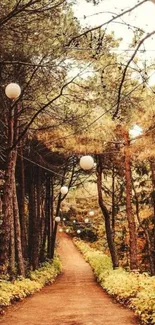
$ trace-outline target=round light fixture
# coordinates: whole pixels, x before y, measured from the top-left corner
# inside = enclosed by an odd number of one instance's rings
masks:
[[[94,211],[92,210],[90,211],[89,212],[89,216],[94,216]]]
[[[89,221],[89,219],[87,217],[85,220],[85,223],[88,223]]]
[[[8,98],[12,99],[16,99],[20,96],[21,92],[21,89],[19,85],[15,83],[11,83],[7,85],[5,89],[5,93]]]
[[[60,227],[59,232],[63,232],[63,229],[61,228]]]
[[[77,231],[77,234],[80,234],[81,232],[81,230],[79,228]]]
[[[57,223],[60,222],[61,218],[58,216],[54,218],[56,219],[55,220]]]
[[[60,191],[62,195],[63,193],[63,195],[67,194],[68,190],[68,187],[66,186],[62,186]]]
[[[91,156],[87,155],[82,157],[81,156],[80,163],[80,167],[85,170],[89,170],[93,168],[94,166],[94,160]]]

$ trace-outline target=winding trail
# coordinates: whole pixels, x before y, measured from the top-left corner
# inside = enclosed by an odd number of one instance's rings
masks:
[[[5,315],[0,319],[0,325],[83,325],[134,325],[138,324],[132,311],[126,309],[113,301],[96,282],[90,266],[85,262],[83,258],[67,235],[64,234],[59,237],[59,252],[61,256],[63,264],[63,272],[56,280],[53,284],[44,288],[39,292],[21,302],[16,304],[9,308]]]

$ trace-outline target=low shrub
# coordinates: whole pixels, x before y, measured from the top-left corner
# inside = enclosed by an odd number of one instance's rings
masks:
[[[155,277],[151,277],[147,276],[145,277],[147,278],[140,281],[142,285],[141,288],[137,294],[135,298],[131,299],[131,305],[135,310],[136,314],[141,318],[144,323],[149,324],[155,324]]]
[[[101,252],[96,251],[87,244],[83,242],[78,240],[74,240],[75,244],[83,254],[85,259],[91,266],[97,279],[100,283],[103,288],[111,295],[115,297],[119,302],[124,304],[133,309],[134,309],[135,313],[141,320],[145,324],[151,325],[155,324],[155,277],[151,277],[145,273],[141,274],[137,272],[129,272],[121,268],[113,270],[110,258]]]
[[[43,266],[38,269],[30,272],[29,278],[24,278],[20,277],[12,283],[6,280],[0,280],[0,307],[9,306],[12,302],[21,300],[25,297],[30,295],[37,291],[39,291],[44,285],[48,283],[52,283],[55,279],[57,275],[61,272],[61,265],[60,261],[58,257],[54,257],[56,258],[51,262],[47,262],[42,265]]]

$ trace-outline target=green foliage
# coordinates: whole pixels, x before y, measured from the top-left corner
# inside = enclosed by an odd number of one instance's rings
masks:
[[[137,275],[127,272],[124,270],[120,268],[116,269],[118,270],[113,270],[109,275],[107,279],[105,280],[104,285],[108,293],[115,296],[119,302],[127,303],[128,301],[131,297],[135,297],[137,292],[139,289],[139,283],[137,280]]]
[[[151,277],[146,273],[141,274],[137,272],[128,272],[121,268],[114,270],[112,268],[111,262],[109,257],[104,254],[89,247],[89,245],[77,240],[74,240],[76,245],[83,254],[86,261],[88,261],[93,269],[95,275],[103,288],[111,295],[115,297],[117,301],[126,305],[135,310],[136,315],[142,320],[144,324],[155,325],[155,277]]]
[[[36,270],[31,272],[30,275],[30,279],[33,281],[37,281],[43,285],[41,286],[43,286],[48,283],[52,283],[57,275],[61,272],[61,266],[60,262],[58,258],[55,258],[52,264],[49,262],[44,263],[42,267]]]
[[[143,322],[149,324],[155,324],[155,277],[149,278],[151,277],[147,277],[148,283],[148,285],[144,280],[145,285],[144,285],[143,289],[141,288],[140,292],[138,292],[136,297],[131,300],[132,305],[134,306],[136,310],[136,314],[139,315]]]
[[[52,283],[55,279],[57,275],[61,272],[61,265],[60,261],[58,257],[55,257],[55,258],[52,263],[48,262],[44,263],[42,267],[41,267],[37,270],[33,271],[30,273],[30,277],[25,279],[21,277],[14,281],[14,283],[10,283],[9,281],[1,280],[0,283],[0,305],[1,307],[10,305],[12,302],[21,300],[25,297],[34,293],[35,292],[40,290],[44,285],[48,283]]]
[[[85,258],[85,259],[91,266],[93,270],[95,275],[97,278],[99,282],[104,281],[104,280],[108,275],[112,269],[112,265],[110,257],[109,257],[101,252],[89,247],[89,245],[83,242],[78,240],[74,240],[74,241],[76,245],[83,254]]]

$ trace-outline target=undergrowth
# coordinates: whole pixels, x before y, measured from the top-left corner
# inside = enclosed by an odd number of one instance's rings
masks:
[[[155,275],[153,278],[146,273],[130,272],[120,268],[113,270],[111,260],[108,256],[99,251],[97,251],[92,248],[87,244],[79,240],[74,240],[74,242],[78,248],[83,254],[85,259],[91,266],[98,281],[105,290],[111,295],[115,297],[117,301],[125,305],[134,310],[136,315],[139,317],[143,324],[151,325],[155,324]]]
[[[34,271],[30,271],[29,278],[18,277],[13,283],[9,281],[5,280],[0,280],[0,307],[8,306],[12,303],[16,301],[19,301],[44,287],[47,283],[52,283],[60,272],[62,270],[60,261],[58,257],[55,257],[53,261],[51,262],[46,262],[38,269]]]

